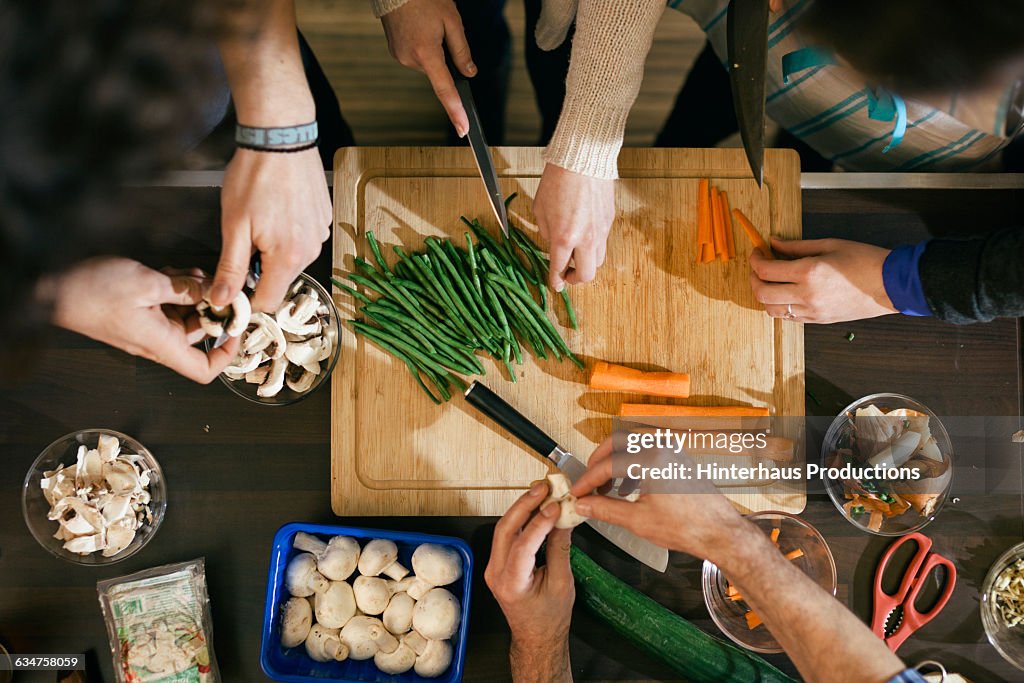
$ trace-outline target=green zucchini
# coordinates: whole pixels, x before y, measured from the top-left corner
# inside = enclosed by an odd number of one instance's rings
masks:
[[[577,585],[577,594],[592,611],[639,649],[663,662],[684,678],[695,683],[797,683],[793,679],[760,657],[710,635],[610,574],[573,545],[570,555],[570,563]]]

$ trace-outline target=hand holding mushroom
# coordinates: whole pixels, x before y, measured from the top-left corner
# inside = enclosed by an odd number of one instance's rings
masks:
[[[511,659],[513,678],[517,680],[572,680],[569,665],[568,636],[575,589],[569,564],[570,530],[555,528],[561,512],[560,503],[545,501],[550,488],[546,482],[539,482],[512,505],[496,526],[490,560],[483,576],[507,619],[512,634]],[[536,555],[546,540],[546,565],[536,568]]]
[[[56,279],[42,284],[41,296],[52,297],[54,305],[52,320],[57,325],[166,366],[188,378],[201,383],[209,383],[230,363],[237,350],[237,342],[233,340],[207,354],[193,346],[205,336],[194,308],[202,299],[201,272],[196,270],[159,272],[130,259],[103,257],[82,262]]]

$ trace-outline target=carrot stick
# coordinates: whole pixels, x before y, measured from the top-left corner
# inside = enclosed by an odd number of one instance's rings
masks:
[[[732,595],[728,595],[727,598],[731,601],[735,602],[742,601],[743,597],[738,593],[736,593]]]
[[[734,596],[739,595],[739,591],[730,581],[727,585],[726,595],[730,596]]]
[[[708,179],[703,178],[699,181],[698,190],[697,202],[698,222],[698,246],[712,243],[712,220]]]
[[[774,256],[770,248],[749,219],[737,207],[732,210],[733,215],[746,233],[754,248],[761,251],[765,258],[774,260]]]
[[[760,617],[753,610],[746,612],[745,617],[747,624],[749,630],[752,630],[763,623]]]
[[[716,254],[721,261],[728,261],[728,243],[726,234],[724,213],[722,200],[724,194],[716,190],[713,194],[712,198],[712,202],[714,213],[714,223]]]
[[[619,409],[619,416],[628,417],[653,417],[658,416],[681,417],[764,417],[769,416],[769,408],[746,406],[714,406],[708,407],[653,404],[622,403]]]
[[[726,248],[724,237],[724,232],[721,217],[721,210],[720,197],[717,188],[711,187],[711,205],[712,233],[715,257],[718,257]]]
[[[773,544],[778,545],[778,541],[781,531],[780,527],[776,527],[771,530],[770,538]]]
[[[713,261],[715,256],[713,244],[709,243],[702,244],[702,255],[701,262],[705,263]]]
[[[655,396],[687,398],[690,392],[690,378],[688,374],[672,372],[647,372],[602,361],[598,361],[593,367],[589,381],[589,388],[595,390],[629,392]]]
[[[785,554],[785,558],[788,560],[793,560],[803,556],[804,554],[802,550],[798,548],[790,552]]]
[[[728,258],[730,259],[734,258],[736,254],[735,250],[734,227],[731,218],[731,214],[727,195],[725,191],[721,191],[720,194],[723,222],[725,233]]]

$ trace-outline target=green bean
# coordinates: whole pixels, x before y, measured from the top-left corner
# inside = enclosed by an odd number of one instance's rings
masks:
[[[419,367],[407,355],[400,351],[392,345],[384,341],[363,335],[379,347],[403,361],[424,392],[430,397],[431,401],[437,405],[442,403],[426,386],[419,375]]]
[[[379,245],[373,232],[368,230],[365,235],[374,258],[380,266],[385,275],[390,277],[392,273],[382,255]]]
[[[438,281],[448,286],[450,295],[454,294],[453,299],[456,306],[476,335],[481,344],[490,349],[487,344],[490,334],[480,320],[479,314],[475,316],[471,314],[459,295],[454,293],[461,287],[464,291],[464,285],[454,270],[454,266],[448,261],[447,256],[434,238],[427,238],[427,244],[435,256],[440,267],[435,270],[435,275],[439,275],[437,270],[443,272],[447,271],[450,277]],[[462,292],[468,299],[468,292]]]
[[[330,280],[333,285],[338,288],[345,291],[358,300],[369,305],[374,301],[357,290],[343,283],[332,277]]]
[[[489,283],[485,283],[484,292],[490,304],[491,309],[493,310],[498,318],[506,339],[513,340],[513,335],[509,326],[508,321],[500,301],[496,295],[494,290],[494,286]]]
[[[474,244],[470,233],[465,231],[464,236],[467,246],[467,252],[469,260],[472,279],[476,288],[479,293],[483,294],[483,290],[479,276],[477,260],[475,254]]]
[[[447,376],[446,366],[454,371],[472,374],[471,370],[463,367],[458,363],[447,362],[433,354],[420,350],[389,333],[383,330],[358,321],[352,321],[353,326],[360,330],[364,335],[386,341],[404,351],[419,364],[443,375]]]
[[[394,299],[415,319],[426,327],[430,327],[431,323],[424,317],[417,303],[408,297],[400,290],[393,287],[388,283],[381,280],[379,274],[373,282],[381,287],[383,291]],[[459,341],[442,332],[441,330],[437,330],[442,340],[446,343],[457,346],[460,345]],[[360,277],[353,275],[351,278]]]
[[[576,313],[566,287],[560,293],[560,294],[565,306],[569,322],[572,329],[578,329],[578,323]]]
[[[426,337],[418,327],[418,324],[408,324],[405,319],[395,315],[390,309],[368,305],[360,309],[365,315],[378,323],[382,329],[389,331],[393,330],[397,333],[407,334],[412,339],[407,339],[410,343],[414,340],[430,353],[438,353],[438,347]],[[404,328],[398,325],[405,324]]]
[[[533,299],[519,291],[514,286],[512,282],[497,275],[491,275],[490,277],[500,284],[505,285],[506,289],[513,292],[534,314],[534,319],[548,332],[551,339],[572,362],[582,369],[586,368],[581,360],[575,356],[561,337],[557,330]]]
[[[477,333],[471,324],[469,313],[460,305],[455,294],[451,291],[438,279],[434,270],[430,265],[429,257],[423,256],[427,263],[423,263],[418,260],[413,261],[420,270],[423,276],[439,294],[445,302],[451,319],[459,324],[463,334],[475,345],[479,344]]]

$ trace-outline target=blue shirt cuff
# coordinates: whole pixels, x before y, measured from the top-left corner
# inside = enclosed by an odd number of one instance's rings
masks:
[[[913,245],[904,245],[892,250],[883,264],[883,281],[886,292],[893,305],[900,313],[910,316],[932,316],[933,313],[925,297],[919,271],[919,262],[927,245],[926,241]]]

